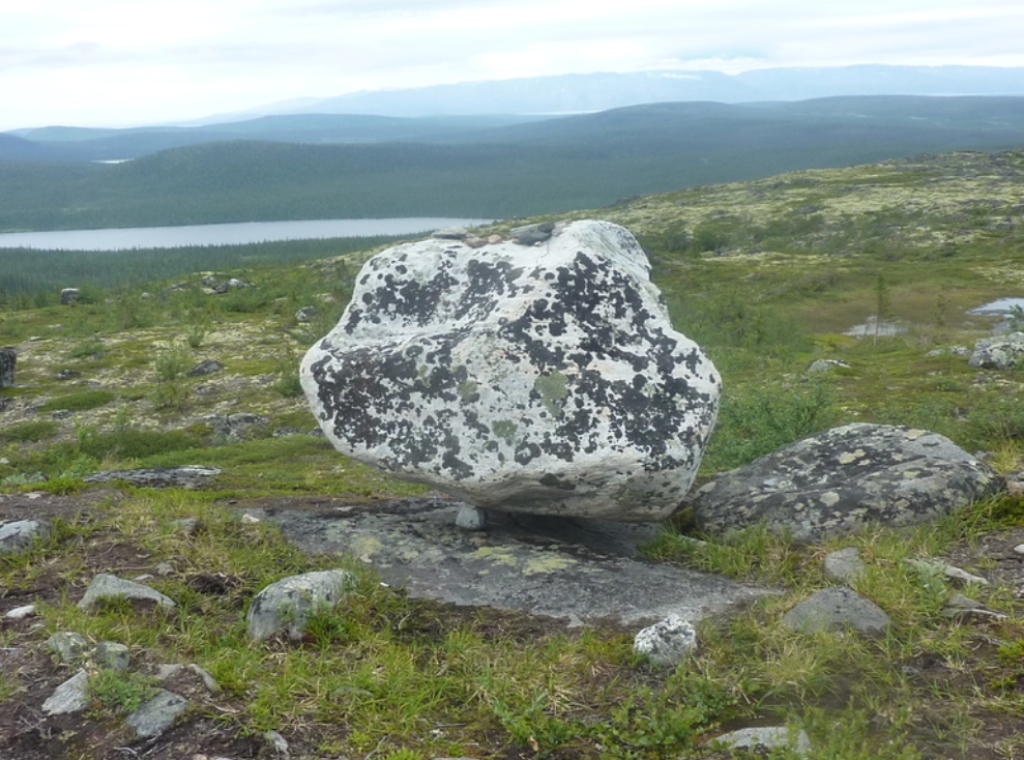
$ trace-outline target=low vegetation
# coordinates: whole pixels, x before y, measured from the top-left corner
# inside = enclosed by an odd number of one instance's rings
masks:
[[[1024,501],[1006,494],[924,529],[868,531],[843,540],[802,547],[755,528],[726,540],[695,541],[682,520],[647,549],[650,558],[777,586],[781,591],[728,619],[701,623],[699,652],[674,670],[660,671],[631,654],[632,632],[609,625],[574,630],[547,618],[438,606],[385,587],[358,559],[302,555],[268,525],[240,523],[236,506],[248,499],[335,493],[358,502],[423,492],[346,460],[309,432],[315,424],[293,382],[297,357],[336,321],[347,300],[361,253],[284,265],[260,264],[225,272],[252,286],[223,296],[204,293],[200,274],[109,291],[97,287],[71,307],[54,304],[52,292],[6,303],[0,318],[0,343],[18,348],[17,385],[0,391],[0,475],[7,493],[89,494],[81,478],[101,468],[212,464],[224,469],[210,490],[134,490],[60,519],[52,535],[28,553],[0,559],[0,586],[8,596],[46,589],[37,628],[13,625],[0,628],[0,648],[39,643],[56,630],[77,630],[91,638],[117,641],[157,662],[190,660],[210,671],[226,693],[189,713],[192,730],[225,739],[211,753],[256,752],[268,730],[287,736],[294,756],[317,758],[525,757],[586,758],[727,757],[708,741],[735,726],[789,724],[809,732],[813,758],[843,760],[992,759],[1024,756],[1024,628],[1012,547],[1024,542]],[[622,222],[641,237],[678,328],[703,344],[723,374],[727,392],[700,478],[739,465],[807,434],[850,421],[908,424],[940,432],[1007,473],[1024,459],[1024,397],[1020,370],[974,370],[946,349],[990,334],[994,319],[970,315],[970,309],[998,297],[1024,295],[1024,222],[1021,218],[1024,151],[996,155],[954,154],[844,169],[802,172],[743,184],[703,187],[576,214]],[[339,561],[361,579],[351,607],[317,616],[303,642],[253,645],[245,638],[244,611],[254,592],[287,574],[338,566]],[[797,636],[778,625],[780,613],[823,584],[822,558],[829,550],[856,545],[869,566],[856,589],[885,608],[896,625],[874,640],[843,633]],[[116,604],[86,615],[73,602],[96,571],[129,575],[165,561],[176,571],[150,583],[179,602],[180,610],[143,617]],[[98,712],[113,720],[152,686],[101,672],[91,682]],[[996,582],[962,588],[905,560],[941,556]],[[52,667],[39,673],[0,673],[0,700],[12,703],[38,691],[34,678],[52,678]],[[943,615],[944,602],[958,590],[1005,617],[954,619]],[[261,415],[268,423],[233,438],[216,433],[216,418],[239,412]],[[899,329],[854,337],[846,332],[879,313]],[[66,757],[113,757],[116,749],[95,738]],[[219,374],[192,377],[187,370],[208,358],[225,365]],[[847,366],[808,374],[815,359],[841,359]],[[299,323],[297,309],[316,305],[315,323]],[[176,520],[197,519],[197,530],[186,535]],[[796,757],[793,750],[776,749],[771,758]]]

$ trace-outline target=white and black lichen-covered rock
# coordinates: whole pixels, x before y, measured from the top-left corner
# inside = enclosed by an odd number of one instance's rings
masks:
[[[530,513],[656,521],[672,513],[690,486],[716,418],[721,378],[696,343],[673,330],[660,293],[649,279],[649,263],[639,244],[625,228],[599,220],[554,225],[549,238],[531,246],[505,241],[472,248],[463,241],[437,238],[392,247],[364,265],[350,304],[338,325],[306,354],[301,367],[302,384],[325,434],[342,453],[406,479],[429,484],[478,507]]]
[[[715,535],[764,522],[775,533],[787,532],[797,541],[813,541],[873,524],[893,526],[919,524],[932,520],[1001,490],[1003,482],[991,468],[939,434],[919,429],[860,423],[835,428],[784,447],[745,466],[721,475],[695,492],[690,500],[698,529]]]

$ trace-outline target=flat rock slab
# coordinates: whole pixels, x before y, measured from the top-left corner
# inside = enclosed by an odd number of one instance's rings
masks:
[[[466,606],[484,606],[568,619],[574,625],[610,621],[625,624],[654,621],[674,614],[689,622],[724,613],[771,591],[740,584],[715,576],[642,559],[637,548],[656,534],[657,526],[596,520],[488,512],[488,521],[481,531],[465,531],[454,524],[461,502],[443,498],[410,498],[359,505],[322,501],[316,504],[279,500],[246,507],[243,512],[279,523],[289,539],[309,552],[348,552],[372,565],[387,584],[405,587],[411,596]]]

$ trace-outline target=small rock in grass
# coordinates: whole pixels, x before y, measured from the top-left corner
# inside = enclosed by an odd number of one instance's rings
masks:
[[[54,693],[42,704],[42,710],[49,715],[56,715],[77,712],[83,710],[89,704],[88,683],[88,673],[84,670],[80,670],[73,676],[58,686]]]
[[[289,750],[289,745],[287,741],[279,732],[272,730],[265,731],[264,737],[277,754],[282,755],[287,755]]]
[[[0,527],[0,555],[27,549],[35,540],[46,537],[50,530],[49,524],[44,521],[32,520],[23,520],[4,523]]]
[[[73,661],[85,655],[90,647],[87,641],[81,634],[74,632],[58,632],[49,637],[46,643],[47,647],[57,655],[65,663]]]
[[[730,732],[719,737],[714,741],[733,749],[748,748],[754,750],[769,750],[780,747],[790,747],[801,757],[806,756],[812,747],[808,736],[802,729],[791,739],[791,731],[785,727],[752,727]]]
[[[249,637],[258,640],[264,640],[284,630],[290,639],[297,640],[302,638],[309,617],[319,609],[335,607],[345,596],[354,581],[353,574],[344,570],[331,570],[307,573],[282,579],[266,587],[255,596],[246,615]]]
[[[855,547],[850,547],[833,552],[825,556],[823,572],[828,580],[839,583],[852,583],[862,577],[866,568],[860,557],[859,550]]]
[[[12,620],[21,620],[36,615],[36,607],[34,604],[30,604],[9,610],[4,616],[5,619]]]
[[[124,579],[108,574],[99,574],[93,579],[78,606],[83,609],[89,609],[102,599],[125,598],[130,600],[151,601],[160,606],[169,607],[175,607],[176,603],[171,599],[163,594],[145,585]]]
[[[160,690],[157,695],[143,704],[126,718],[126,722],[135,732],[139,738],[153,738],[161,735],[171,726],[178,715],[188,707],[188,702],[181,696],[165,690]]]
[[[112,670],[123,672],[128,670],[130,662],[129,648],[121,643],[105,641],[97,645],[95,653],[96,664],[103,669]]]
[[[667,618],[638,632],[634,640],[634,652],[639,655],[646,656],[652,664],[661,667],[674,667],[696,649],[697,643],[696,633],[691,623],[674,614]]]
[[[833,631],[849,627],[858,632],[867,635],[881,633],[891,625],[891,620],[885,612],[872,602],[847,588],[839,587],[831,587],[822,590],[795,606],[784,615],[782,621],[784,626],[790,630],[805,633],[813,633],[824,630]]]

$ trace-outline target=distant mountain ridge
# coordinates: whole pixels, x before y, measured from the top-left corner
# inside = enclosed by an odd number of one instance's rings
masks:
[[[308,145],[365,146],[391,143],[447,145],[529,145],[548,144],[577,149],[618,146],[634,152],[640,143],[652,140],[673,151],[689,138],[692,146],[705,139],[728,147],[742,133],[761,128],[765,146],[779,145],[776,140],[800,134],[807,148],[822,142],[822,134],[836,134],[836,130],[900,132],[911,147],[920,134],[920,150],[929,150],[937,138],[955,133],[957,138],[943,143],[942,148],[997,149],[1019,145],[1024,124],[1024,97],[846,96],[797,101],[778,101],[732,104],[707,101],[662,102],[589,113],[557,116],[475,115],[433,117],[400,117],[354,114],[285,114],[197,127],[155,127],[118,130],[52,127],[0,134],[0,161],[112,161],[137,158],[166,150],[215,142],[260,141]],[[762,129],[774,123],[783,127],[766,138]]]
[[[1024,68],[957,66],[908,66],[864,65],[843,67],[796,67],[757,69],[734,75],[713,71],[670,70],[627,73],[595,73],[478,81],[396,90],[363,91],[305,103],[299,108],[284,107],[284,113],[338,113],[412,117],[437,115],[500,114],[561,114],[600,111],[642,104],[684,101],[713,101],[725,103],[745,103],[761,101],[789,101],[838,96],[899,95],[965,96],[970,95],[1024,95]]]

